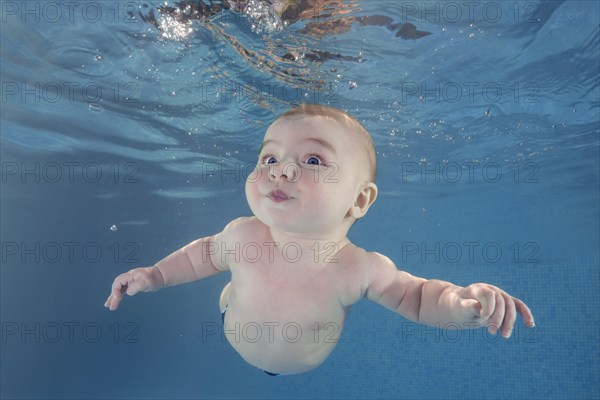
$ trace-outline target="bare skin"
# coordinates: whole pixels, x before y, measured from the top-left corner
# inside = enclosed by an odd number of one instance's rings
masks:
[[[118,307],[124,293],[131,295],[204,278],[227,270],[231,271],[231,281],[221,293],[220,306],[227,309],[224,331],[229,342],[247,362],[266,371],[285,374],[302,373],[318,367],[335,347],[350,306],[365,297],[413,321],[446,328],[486,326],[493,335],[498,329],[505,338],[510,335],[519,313],[527,326],[534,327],[533,314],[522,301],[489,284],[477,283],[463,288],[448,282],[419,278],[398,269],[390,259],[376,252],[368,252],[352,244],[346,236],[352,223],[366,214],[377,195],[377,186],[369,180],[368,159],[363,144],[354,132],[347,132],[346,126],[321,115],[277,119],[266,132],[257,167],[246,183],[246,196],[254,216],[239,218],[229,223],[222,232],[193,242],[149,268],[137,268],[117,277],[105,306],[112,310]]]

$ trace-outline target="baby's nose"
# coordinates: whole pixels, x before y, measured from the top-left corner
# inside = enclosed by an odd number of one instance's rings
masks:
[[[295,182],[299,176],[299,166],[294,162],[281,162],[283,163],[274,164],[270,169],[270,176],[272,180],[280,179],[284,179],[290,182]]]

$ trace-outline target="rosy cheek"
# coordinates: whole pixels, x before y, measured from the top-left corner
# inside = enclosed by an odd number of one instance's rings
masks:
[[[265,181],[265,178],[268,178],[268,172],[267,170],[266,172],[264,168],[256,168],[251,171],[251,173],[247,176],[246,181],[246,186],[249,188],[257,188],[261,183]]]
[[[259,173],[255,170],[250,174],[246,180],[245,186],[245,190],[248,197],[257,198],[260,191],[259,189],[262,184],[262,178],[259,169]]]
[[[301,180],[304,185],[305,185],[313,187],[319,184],[322,178],[320,175],[318,170],[311,169],[307,168],[300,170],[301,175],[298,176],[300,182]]]
[[[255,167],[248,175],[245,181],[249,184],[258,182],[261,178],[262,172],[261,168],[257,167]]]

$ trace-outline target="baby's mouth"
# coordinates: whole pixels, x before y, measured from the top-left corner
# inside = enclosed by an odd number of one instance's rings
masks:
[[[280,190],[273,190],[267,195],[272,201],[277,202],[281,202],[289,200],[293,198],[289,196],[284,192]]]

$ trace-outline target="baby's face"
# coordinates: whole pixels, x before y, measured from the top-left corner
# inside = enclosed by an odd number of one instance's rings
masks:
[[[347,132],[344,126],[332,120],[317,116],[297,117],[278,119],[267,130],[259,156],[257,168],[248,178],[246,184],[246,196],[254,215],[267,225],[285,232],[311,238],[322,239],[338,234],[348,220],[348,213],[369,174],[369,165],[367,156],[355,132]]]

